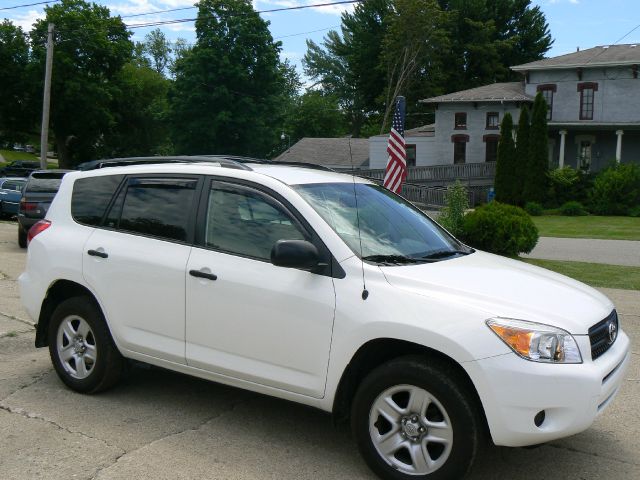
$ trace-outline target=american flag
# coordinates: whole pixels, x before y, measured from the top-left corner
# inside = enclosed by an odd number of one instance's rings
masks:
[[[404,97],[398,97],[396,106],[393,118],[391,130],[387,146],[387,152],[389,155],[384,178],[384,187],[396,193],[400,193],[407,174],[405,139],[404,138],[404,122],[405,110]]]

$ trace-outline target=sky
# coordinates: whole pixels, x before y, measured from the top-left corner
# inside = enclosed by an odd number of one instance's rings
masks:
[[[531,4],[540,6],[545,15],[555,42],[547,55],[555,56],[573,52],[578,48],[584,49],[599,45],[608,45],[616,43],[640,43],[640,2],[636,0],[533,0]],[[340,26],[340,15],[344,10],[353,10],[353,5],[337,5],[324,7],[262,14],[263,18],[271,23],[269,27],[274,38],[282,42],[282,59],[287,58],[302,72],[301,61],[306,50],[305,40],[310,39],[320,43],[328,31]],[[138,23],[195,17],[197,10],[193,8],[169,13],[159,13],[163,10],[193,6],[195,0],[95,0],[100,4],[107,6],[114,15],[121,15],[126,24],[130,25]],[[0,11],[0,18],[8,18],[28,31],[35,20],[44,16],[44,5],[34,6]],[[331,2],[337,0],[253,0],[255,9],[262,10]],[[160,26],[171,41],[180,37],[192,42],[195,37],[193,22]],[[13,6],[34,3],[43,0],[0,0],[0,9]],[[133,40],[142,41],[151,28],[135,28]],[[130,17],[139,13],[158,12],[150,15]],[[619,39],[636,27],[639,27],[623,39]]]

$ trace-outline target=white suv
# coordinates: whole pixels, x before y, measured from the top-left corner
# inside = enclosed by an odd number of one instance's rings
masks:
[[[23,303],[37,324],[36,347],[48,346],[55,369],[64,383],[78,392],[97,392],[116,384],[127,358],[316,407],[350,421],[363,458],[379,476],[389,479],[454,479],[467,473],[485,433],[499,446],[526,446],[568,436],[588,428],[616,395],[629,362],[629,338],[620,328],[614,306],[606,297],[588,286],[549,271],[466,247],[404,199],[364,179],[310,168],[222,160],[218,163],[156,164],[117,167],[67,174],[46,218],[31,230],[27,266],[19,281]]]

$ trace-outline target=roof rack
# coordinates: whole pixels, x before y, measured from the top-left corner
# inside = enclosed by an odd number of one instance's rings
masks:
[[[108,159],[96,160],[83,163],[78,166],[78,170],[86,171],[110,167],[137,165],[156,164],[179,163],[215,163],[222,167],[243,170],[253,170],[248,166],[243,163],[249,163],[249,161],[241,162],[230,157],[226,156],[163,156],[161,157],[137,157]]]

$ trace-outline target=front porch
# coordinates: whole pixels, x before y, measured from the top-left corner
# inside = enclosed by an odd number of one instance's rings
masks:
[[[640,162],[640,124],[617,124],[609,123],[587,124],[581,122],[571,123],[549,122],[549,160],[550,168],[560,168],[564,166],[569,166],[587,171],[596,172],[606,167],[610,162],[615,161],[625,163]]]

